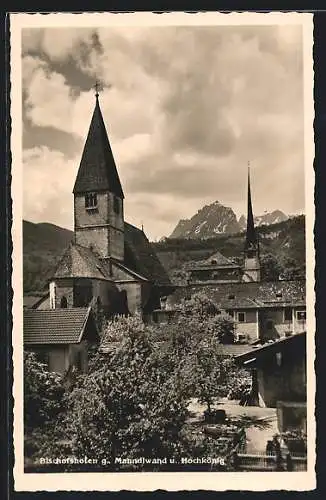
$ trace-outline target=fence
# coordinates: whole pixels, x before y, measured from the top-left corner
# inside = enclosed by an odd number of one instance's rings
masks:
[[[273,471],[277,470],[290,471],[303,471],[307,470],[307,456],[300,454],[291,454],[286,457],[282,456],[281,460],[277,460],[277,456],[274,454],[268,454],[256,452],[251,454],[247,453],[239,453],[235,452],[233,456],[233,462],[235,470],[252,471]]]

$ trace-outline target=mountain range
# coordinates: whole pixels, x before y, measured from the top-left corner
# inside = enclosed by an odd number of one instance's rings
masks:
[[[211,204],[203,207],[189,219],[181,219],[171,234],[169,238],[182,238],[201,239],[212,238],[219,234],[234,234],[245,230],[246,226],[246,218],[243,214],[238,220],[232,208],[222,205],[218,200]],[[260,216],[255,216],[255,223],[256,227],[274,224],[287,220],[289,217],[280,210],[275,210],[269,213],[267,212]]]
[[[53,224],[23,221],[23,276],[24,294],[42,294],[47,288],[47,283],[64,251],[73,238],[73,232]],[[167,270],[173,283],[183,284],[186,279],[185,266],[211,255],[218,250],[227,257],[241,262],[243,252],[244,236],[243,230],[236,233],[226,232],[214,233],[215,237],[177,238],[167,238],[162,242],[153,243],[154,248],[163,265]],[[304,274],[305,260],[305,217],[302,215],[272,224],[267,225],[266,218],[259,231],[262,260],[267,258],[270,266],[271,256],[280,268],[281,272],[296,276]],[[224,211],[225,220],[230,220],[230,225],[235,223],[229,208]]]

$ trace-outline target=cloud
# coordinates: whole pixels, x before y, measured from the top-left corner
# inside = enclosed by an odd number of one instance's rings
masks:
[[[32,135],[42,128],[44,133],[37,133],[43,145],[59,149],[62,136],[62,153],[66,153],[69,134],[72,138],[69,155],[72,169],[76,171],[89,125],[94,103],[91,90],[85,92],[86,82],[100,78],[104,88],[100,98],[101,107],[126,196],[126,208],[133,201],[136,205],[129,211],[136,220],[146,219],[154,237],[171,232],[178,219],[192,216],[203,204],[217,199],[243,214],[247,160],[251,160],[256,213],[278,208],[290,213],[303,210],[303,126],[302,35],[300,26],[156,27],[129,27],[82,30],[25,30],[23,59],[25,107],[26,116],[32,126],[28,132]],[[76,87],[77,75],[81,86]]]
[[[77,171],[76,167],[77,163],[71,159],[67,159],[60,151],[51,150],[45,147],[36,147],[34,148],[25,150],[23,156],[23,204],[24,218],[31,221],[38,222],[49,222],[71,228],[73,221],[73,200],[72,191],[73,185]]]

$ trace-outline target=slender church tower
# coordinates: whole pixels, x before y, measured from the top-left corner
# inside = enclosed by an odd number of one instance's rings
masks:
[[[253,214],[251,197],[250,178],[250,171],[248,166],[248,183],[247,206],[247,224],[246,237],[244,251],[244,272],[243,281],[253,281],[258,282],[261,278],[260,260],[259,249],[259,242],[258,235],[255,228],[254,223],[254,219]]]
[[[123,204],[124,196],[99,104],[98,86],[96,85],[95,106],[73,191],[74,197],[74,223],[75,243],[91,249],[102,259],[113,258],[123,262],[124,256],[124,219]]]

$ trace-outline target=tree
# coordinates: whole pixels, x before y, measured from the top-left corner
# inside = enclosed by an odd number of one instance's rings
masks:
[[[215,340],[222,344],[230,344],[234,343],[235,337],[235,324],[233,318],[227,313],[223,312],[223,313],[218,314],[213,317],[209,318],[207,322],[207,329],[208,333],[212,335]]]
[[[53,421],[62,412],[63,406],[64,385],[61,376],[56,373],[49,372],[45,369],[45,365],[38,361],[35,353],[29,352],[24,352],[24,420],[25,428],[42,428]]]
[[[219,312],[216,306],[213,301],[209,298],[206,293],[201,291],[192,295],[190,299],[184,300],[181,305],[181,311],[184,315],[198,318],[200,320],[205,320],[210,317],[215,315]]]
[[[232,362],[229,358],[222,358],[217,355],[216,342],[213,341],[208,344],[205,342],[201,342],[197,349],[194,359],[194,368],[193,366],[195,394],[198,398],[199,402],[207,405],[207,414],[210,415],[212,411],[212,406],[219,397],[224,396],[224,388],[228,381],[229,373]]]
[[[181,431],[186,419],[188,400],[180,390],[177,370],[165,366],[164,359],[154,347],[141,320],[135,316],[128,318],[121,318],[114,323],[118,332],[124,330],[124,335],[116,350],[106,355],[100,355],[93,361],[90,373],[76,385],[69,399],[69,409],[66,422],[72,438],[72,452],[78,456],[85,454],[110,461],[109,470],[116,470],[122,468],[121,460],[142,457],[176,457],[181,449]]]
[[[27,462],[33,458],[48,452],[48,444],[56,441],[53,437],[56,422],[61,420],[65,409],[64,396],[65,390],[61,376],[55,373],[47,371],[45,365],[39,362],[35,354],[31,352],[24,352],[24,434],[25,438],[24,447],[24,452]]]
[[[265,281],[277,281],[279,278],[281,274],[283,269],[279,262],[275,257],[275,256],[271,254],[267,254],[262,256],[261,261],[261,267],[262,279]]]

